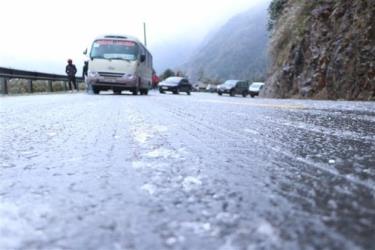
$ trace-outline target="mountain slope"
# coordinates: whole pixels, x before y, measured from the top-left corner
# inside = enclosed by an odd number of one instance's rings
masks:
[[[160,73],[167,69],[175,69],[179,65],[185,63],[193,52],[197,47],[199,43],[196,38],[192,37],[192,38],[185,37],[183,38],[177,38],[174,40],[168,41],[152,46],[150,50],[153,55],[154,63],[154,67],[157,72]]]
[[[291,0],[274,0],[273,3],[281,5],[280,15],[276,21],[272,35],[270,50],[272,63],[264,94],[269,97],[279,97],[286,98],[293,97],[331,99],[360,99],[364,100],[375,99],[375,0],[355,0],[349,1],[343,0],[307,1]]]
[[[230,20],[204,43],[200,47],[183,67],[188,74],[193,79],[203,78],[216,79],[221,81],[227,79],[248,79],[263,78],[266,70],[266,52],[268,37],[266,29],[267,25],[267,4],[249,10],[241,14],[234,17]]]

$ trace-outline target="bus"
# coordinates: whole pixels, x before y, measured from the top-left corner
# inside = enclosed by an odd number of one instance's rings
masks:
[[[153,59],[151,54],[141,42],[134,37],[123,35],[105,35],[97,37],[92,43],[90,50],[85,49],[84,53],[88,58],[87,74],[85,81],[90,92],[97,94],[101,91],[112,90],[116,94],[121,94],[121,91],[129,91],[134,95],[147,95],[152,83],[153,65]]]

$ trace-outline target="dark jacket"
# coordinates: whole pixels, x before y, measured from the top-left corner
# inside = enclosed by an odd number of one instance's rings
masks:
[[[82,72],[82,76],[83,78],[88,75],[88,62],[86,61],[85,60]]]
[[[77,72],[76,66],[73,64],[68,64],[66,67],[66,74],[70,77],[74,77]]]

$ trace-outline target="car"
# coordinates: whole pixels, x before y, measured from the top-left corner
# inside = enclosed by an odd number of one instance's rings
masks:
[[[254,82],[250,85],[249,89],[249,93],[252,98],[255,96],[259,96],[259,93],[263,88],[265,84],[262,82]]]
[[[212,84],[208,84],[206,88],[206,91],[212,93],[216,92],[217,90],[217,86]]]
[[[217,91],[218,95],[227,94],[228,94],[233,97],[234,96],[239,94],[245,97],[249,94],[249,83],[248,81],[240,80],[227,80],[222,84],[218,86]]]
[[[194,84],[192,87],[192,91],[197,92],[199,92],[200,91],[199,84]]]
[[[186,78],[182,77],[170,77],[159,83],[159,91],[162,95],[163,94],[168,91],[173,93],[174,94],[178,94],[181,92],[185,92],[189,95],[190,95],[192,90],[192,86],[190,82]]]

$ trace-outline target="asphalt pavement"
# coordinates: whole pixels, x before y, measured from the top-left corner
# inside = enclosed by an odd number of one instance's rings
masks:
[[[190,96],[151,92],[149,96],[115,95],[110,94],[88,95],[81,93],[0,97],[0,250],[81,250],[183,249],[210,250],[295,249],[375,249],[375,236],[375,102],[283,100],[221,96],[207,93],[194,93]]]

